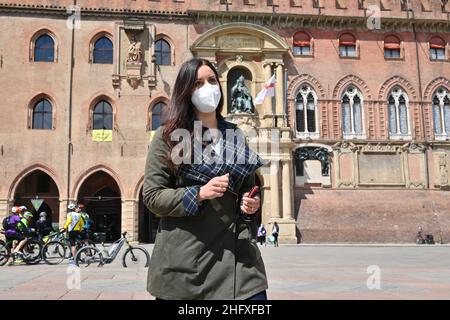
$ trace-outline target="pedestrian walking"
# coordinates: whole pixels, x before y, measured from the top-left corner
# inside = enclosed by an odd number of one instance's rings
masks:
[[[272,235],[274,238],[274,246],[277,247],[278,247],[278,242],[279,228],[278,223],[275,221],[272,228]]]
[[[261,246],[266,242],[266,234],[267,232],[263,223],[261,223],[258,229],[257,236],[258,242],[259,242]]]

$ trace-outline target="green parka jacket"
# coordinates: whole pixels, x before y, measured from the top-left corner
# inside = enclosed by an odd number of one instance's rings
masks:
[[[163,127],[159,127],[155,133],[149,149],[146,164],[143,194],[143,200],[149,210],[160,217],[160,221],[149,267],[147,288],[150,293],[157,298],[174,300],[175,299],[246,299],[268,288],[264,264],[256,241],[252,235],[256,233],[257,225],[240,214],[239,204],[243,193],[248,192],[256,182],[254,173],[243,179],[236,189],[239,196],[227,190],[222,197],[204,201],[203,211],[196,215],[187,215],[183,199],[186,187],[198,185],[197,181],[189,181],[185,178],[177,177],[167,164],[167,156],[170,148],[162,139]],[[226,122],[227,127],[235,128],[234,124]]]

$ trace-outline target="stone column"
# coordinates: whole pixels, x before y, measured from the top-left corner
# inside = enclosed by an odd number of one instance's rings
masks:
[[[281,63],[276,65],[276,88],[275,92],[276,104],[276,108],[275,112],[277,120],[277,125],[278,127],[282,126],[284,127],[285,126],[283,117],[284,111],[284,84],[283,63],[282,65]]]
[[[293,207],[293,201],[292,192],[293,188],[292,181],[292,166],[290,160],[282,160],[282,193],[283,213],[282,215],[283,219],[293,220],[294,219],[292,207]]]
[[[0,198],[0,221],[3,221],[3,218],[7,216],[11,211],[12,205],[13,207],[13,202],[8,201],[8,199],[6,198]]]
[[[280,205],[279,196],[279,160],[271,160],[270,171],[270,192],[271,206],[270,211],[271,209],[270,215],[271,219],[280,219],[281,217]]]
[[[138,201],[134,199],[126,199],[122,200],[121,215],[121,232],[127,232],[127,237],[130,242],[138,242]]]
[[[68,207],[69,203],[73,203],[77,202],[73,199],[62,199],[61,201],[60,199],[59,210],[59,226],[61,229],[64,225],[65,224],[68,210]]]

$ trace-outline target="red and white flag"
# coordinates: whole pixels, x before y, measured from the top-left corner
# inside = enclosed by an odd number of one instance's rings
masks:
[[[264,85],[264,87],[257,95],[254,100],[254,104],[257,105],[262,104],[266,96],[272,97],[275,93],[275,84],[276,82],[275,77],[275,73]]]

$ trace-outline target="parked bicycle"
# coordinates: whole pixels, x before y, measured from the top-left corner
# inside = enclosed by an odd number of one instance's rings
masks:
[[[13,241],[6,242],[0,239],[0,267],[6,264],[11,257],[15,260],[19,258],[23,260],[25,263],[30,265],[39,263],[41,260],[41,252],[42,246],[41,242],[31,237],[27,237],[27,242],[24,246],[19,253],[14,253],[12,247],[13,249]],[[0,232],[4,235],[4,230]]]
[[[71,245],[68,237],[66,232],[58,232],[52,235],[53,239],[49,241],[43,246],[42,251],[42,257],[45,262],[50,265],[56,265],[62,263],[66,259],[68,259],[72,257]],[[76,249],[78,250],[85,246],[95,247],[95,243],[89,239],[85,240],[79,239],[76,242]]]
[[[148,267],[148,265],[150,258],[149,254],[145,248],[138,246],[134,246],[130,245],[126,237],[127,232],[123,232],[120,239],[117,240],[107,249],[102,242],[102,249],[92,246],[86,246],[77,251],[75,259],[75,264],[78,266],[87,266],[98,263],[99,268],[104,265],[112,263],[116,258],[125,243],[129,246],[125,251],[122,257],[122,263],[123,267]]]

